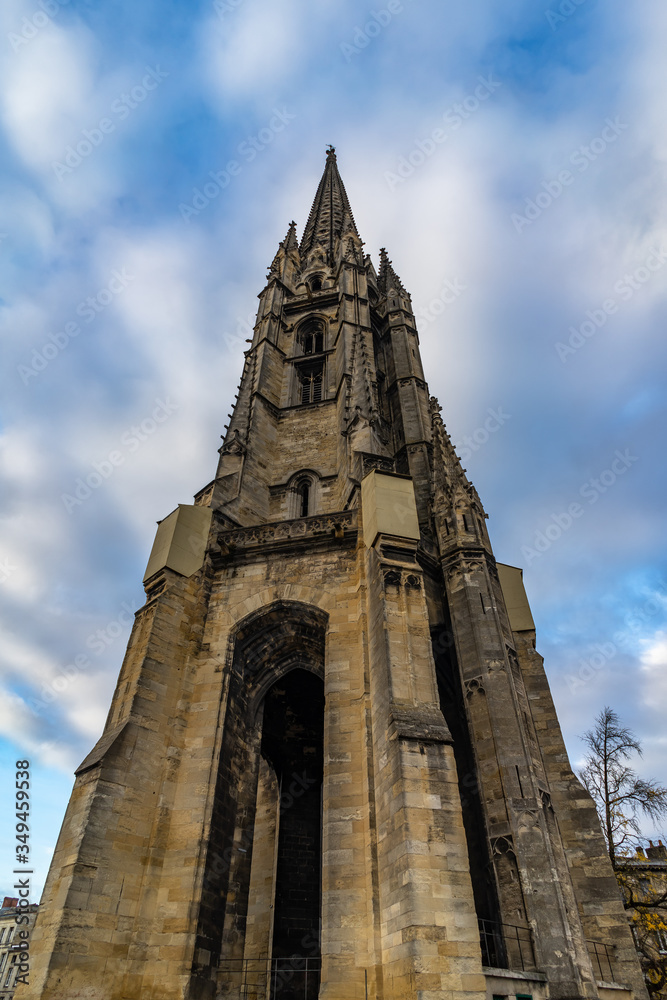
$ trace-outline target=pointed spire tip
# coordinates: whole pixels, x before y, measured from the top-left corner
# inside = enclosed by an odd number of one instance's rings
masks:
[[[335,148],[331,144],[326,150],[326,164],[311,209],[301,242],[300,250],[304,256],[318,246],[324,250],[329,264],[333,259],[337,243],[348,231],[358,235],[347,195],[337,167]]]

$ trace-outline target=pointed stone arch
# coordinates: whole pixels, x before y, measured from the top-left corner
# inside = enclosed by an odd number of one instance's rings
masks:
[[[325,638],[329,615],[318,607],[298,601],[278,599],[243,618],[231,631],[229,638],[232,670],[242,671],[242,682],[248,686],[249,705],[254,705],[254,712],[268,689],[276,680],[297,667],[310,671],[323,680],[324,670]]]
[[[319,512],[320,504],[320,476],[313,469],[302,469],[293,475],[288,482],[288,517],[292,519],[313,516]]]
[[[311,314],[298,324],[295,333],[295,353],[304,356],[321,353],[327,349],[327,341],[328,319],[324,316],[317,314]],[[323,276],[318,274],[308,278],[309,285],[313,291],[311,282],[317,279],[320,281],[320,289]]]
[[[268,697],[280,686],[286,689],[280,697],[295,700],[297,714],[304,711],[298,702],[298,686],[288,678],[297,670],[314,679],[300,686],[314,686],[321,694],[320,720],[314,722],[323,742],[325,648],[329,616],[322,608],[297,600],[279,598],[245,612],[228,631],[226,664],[227,680],[223,709],[224,731],[217,774],[204,873],[204,887],[198,924],[196,955],[208,955],[207,972],[195,963],[192,970],[197,978],[207,974],[217,977],[217,987],[235,996],[242,987],[237,975],[248,961],[271,960],[272,948],[288,947],[286,942],[274,942],[272,926],[266,914],[261,933],[249,937],[245,930],[255,886],[268,880],[253,867],[253,849],[257,846],[256,855],[276,860],[272,893],[289,868],[289,845],[278,850],[284,778],[264,747],[264,712]],[[272,830],[266,826],[267,807],[274,817]],[[312,807],[309,822],[315,823]],[[273,847],[269,850],[266,843],[272,839]],[[310,801],[304,792],[303,804]],[[315,912],[317,901],[309,908]]]

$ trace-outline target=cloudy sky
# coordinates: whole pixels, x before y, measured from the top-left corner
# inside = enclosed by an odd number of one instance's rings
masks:
[[[667,579],[664,496],[667,225],[665,62],[667,11],[661,0],[559,0],[379,1],[327,0],[123,0],[107,6],[83,0],[4,0],[0,14],[0,112],[5,183],[0,194],[1,313],[3,348],[0,462],[3,487],[0,544],[2,785],[11,798],[15,759],[30,759],[33,769],[35,890],[43,882],[77,766],[100,735],[124,651],[157,521],[210,480],[266,268],[293,217],[303,229],[329,144],[333,143],[362,238],[375,261],[385,245],[414,302],[430,388],[484,503],[497,559],[522,567],[571,758],[581,760],[581,735],[604,704],[612,705],[645,743],[641,773],[667,782]],[[0,859],[7,892],[14,858],[7,845]],[[5,812],[6,844],[11,845],[11,815]]]

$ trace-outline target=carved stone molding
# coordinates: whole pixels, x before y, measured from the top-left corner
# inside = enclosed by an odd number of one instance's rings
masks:
[[[485,694],[485,689],[482,682],[482,677],[471,679],[465,682],[465,688],[466,696],[469,697],[476,693]]]
[[[218,452],[222,455],[235,454],[245,454],[246,450],[245,444],[237,428],[235,429],[228,435],[227,439],[220,448]]]
[[[400,572],[396,570],[390,570],[384,573],[384,587],[392,586],[401,587],[402,577]]]
[[[421,589],[421,581],[419,577],[411,574],[407,576],[405,582],[405,586],[408,588]]]
[[[494,857],[508,856],[514,858],[516,857],[514,848],[512,835],[507,835],[492,839],[491,843],[492,853]]]
[[[364,476],[373,470],[377,470],[385,472],[395,472],[395,463],[392,458],[376,455],[372,455],[368,453],[360,453],[362,458],[362,475]]]
[[[425,389],[426,383],[417,376],[412,376],[410,377],[405,377],[398,380],[399,385],[403,387],[409,386],[414,384],[421,389]]]
[[[543,806],[545,810],[549,810],[553,811],[553,807],[550,793],[543,789],[540,789],[540,798]]]
[[[449,580],[453,580],[458,577],[465,576],[483,569],[486,563],[486,561],[483,556],[474,556],[458,555],[452,559],[445,568],[445,572]]]
[[[213,495],[214,488],[214,484],[213,484],[198,493],[195,498],[195,506],[210,506]]]
[[[340,538],[349,533],[356,531],[358,515],[356,509],[331,514],[271,523],[223,531],[218,534],[217,540],[222,550],[246,549],[266,544],[303,539],[312,539],[325,536]]]
[[[519,834],[530,831],[539,825],[539,817],[537,811],[533,810],[523,810],[518,816],[518,830]]]

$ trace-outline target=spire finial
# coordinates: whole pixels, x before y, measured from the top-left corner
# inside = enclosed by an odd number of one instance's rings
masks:
[[[350,231],[358,236],[348,198],[338,170],[334,146],[329,145],[327,149],[325,168],[317,190],[301,243],[300,250],[304,259],[318,245],[324,248],[329,264],[333,261],[339,240]]]
[[[387,252],[385,248],[380,248],[380,269],[378,275],[378,286],[381,292],[385,294],[392,288],[406,295],[408,294],[393,267],[392,262],[388,257]]]
[[[298,242],[296,234],[296,225],[295,221],[291,221],[288,228],[287,235],[280,245],[285,251],[289,251],[298,250]]]

